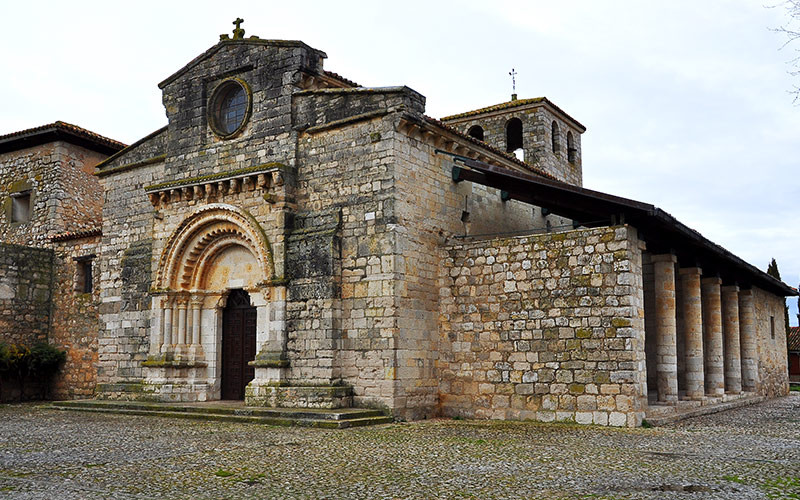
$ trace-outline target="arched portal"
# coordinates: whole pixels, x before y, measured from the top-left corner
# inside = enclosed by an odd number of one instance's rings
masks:
[[[197,395],[197,399],[225,397],[239,399],[244,397],[244,386],[252,377],[253,368],[249,365],[260,351],[281,350],[285,340],[283,317],[285,308],[284,290],[275,288],[275,272],[271,248],[263,229],[251,214],[244,210],[227,204],[209,204],[199,208],[174,229],[161,251],[153,287],[156,293],[153,301],[150,353],[147,366],[152,367],[150,380],[158,379],[163,391],[186,383],[195,389],[185,389],[192,399],[191,391],[205,391],[207,396]],[[238,331],[239,340],[226,339],[225,334],[232,329]],[[246,342],[247,346],[242,350],[224,342]],[[230,377],[237,369],[241,372],[238,381]],[[232,389],[223,387],[226,378],[230,380]],[[182,399],[183,395],[173,395],[169,399]]]
[[[159,289],[178,290],[204,289],[208,287],[224,287],[225,284],[218,281],[221,277],[215,264],[222,262],[232,263],[237,255],[245,260],[250,272],[246,276],[250,281],[258,279],[265,281],[271,279],[274,273],[272,255],[268,241],[257,221],[248,213],[233,206],[221,204],[211,204],[203,207],[188,218],[172,233],[161,255],[156,282]],[[239,279],[231,276],[231,280]]]

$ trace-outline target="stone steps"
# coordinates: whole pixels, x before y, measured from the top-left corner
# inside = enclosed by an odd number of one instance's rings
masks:
[[[701,402],[679,402],[682,403],[692,403],[690,404],[679,404],[675,406],[667,405],[651,405],[646,411],[645,418],[650,425],[655,426],[660,426],[665,425],[686,419],[715,413],[762,402],[766,400],[766,397],[752,394],[744,394],[735,396],[726,395],[725,397],[715,398],[710,398],[706,401]]]
[[[246,407],[241,404],[218,402],[177,404],[121,401],[85,400],[55,401],[48,406],[60,410],[152,416],[217,421],[243,422],[282,426],[299,426],[338,429],[390,423],[394,420],[379,410],[353,408],[333,409],[279,408]]]

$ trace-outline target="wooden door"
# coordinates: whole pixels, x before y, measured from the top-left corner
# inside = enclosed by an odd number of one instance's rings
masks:
[[[221,398],[227,400],[243,400],[246,386],[254,377],[254,368],[247,363],[255,358],[256,352],[256,308],[250,305],[249,296],[244,290],[233,290],[228,298],[227,304],[223,312]]]

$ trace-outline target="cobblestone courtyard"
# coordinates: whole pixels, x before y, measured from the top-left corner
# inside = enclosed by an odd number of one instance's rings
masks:
[[[0,407],[0,498],[38,499],[161,498],[211,499],[232,498],[394,499],[451,498],[694,498],[800,498],[800,396],[795,395],[754,406],[699,418],[666,427],[634,430],[554,424],[482,422],[443,420],[394,424],[368,428],[335,431],[142,417],[63,412],[28,405]]]

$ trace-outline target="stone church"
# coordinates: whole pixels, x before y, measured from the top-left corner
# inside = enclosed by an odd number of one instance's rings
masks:
[[[408,87],[364,87],[323,68],[325,53],[300,42],[246,37],[238,19],[234,31],[160,83],[168,124],[129,146],[62,122],[0,137],[0,239],[0,339],[16,341],[28,333],[68,349],[69,356],[56,387],[58,396],[183,402],[244,399],[246,405],[313,408],[372,407],[404,419],[453,416],[637,426],[650,409],[712,405],[739,398],[783,395],[788,391],[783,299],[797,292],[733,255],[654,206],[582,188],[582,124],[546,98],[519,99],[439,119],[425,116],[425,97]]]

